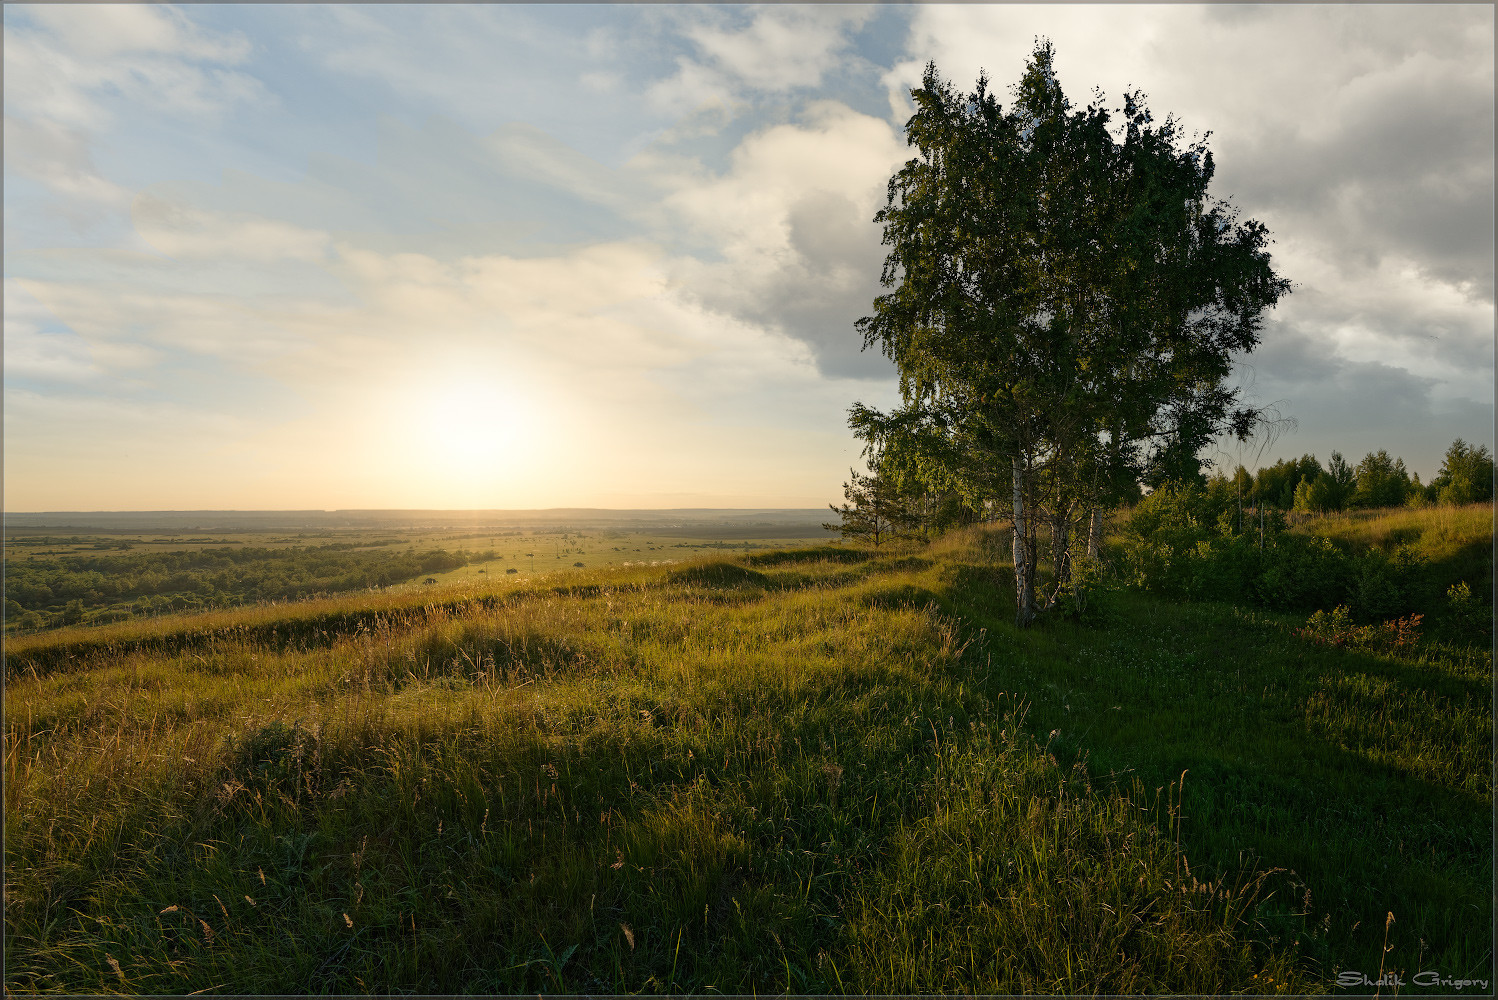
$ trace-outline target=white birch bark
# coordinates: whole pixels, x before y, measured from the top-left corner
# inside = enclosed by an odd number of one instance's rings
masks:
[[[1012,458],[1013,491],[1012,495],[1014,532],[1013,550],[1017,601],[1016,624],[1022,628],[1029,625],[1034,616],[1034,596],[1033,591],[1034,569],[1033,549],[1030,541],[1031,527],[1027,501],[1027,480],[1026,471],[1021,457],[1017,455]]]
[[[1087,556],[1091,559],[1099,558],[1103,531],[1104,511],[1100,504],[1093,507],[1091,513],[1087,546]]]

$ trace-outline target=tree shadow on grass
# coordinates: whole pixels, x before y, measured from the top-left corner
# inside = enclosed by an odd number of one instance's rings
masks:
[[[1437,668],[1378,656],[1315,648],[1269,623],[1252,620],[1223,605],[1181,605],[1139,594],[1111,594],[1102,625],[1092,626],[1045,618],[1026,633],[1010,625],[1013,605],[990,567],[968,566],[954,574],[949,596],[974,644],[969,654],[986,657],[988,685],[1021,692],[1033,701],[1028,727],[1043,742],[1052,733],[1051,751],[1064,763],[1083,759],[1092,773],[1164,788],[1185,776],[1183,845],[1195,864],[1231,873],[1245,851],[1265,864],[1291,869],[1277,884],[1285,910],[1265,927],[1293,937],[1326,966],[1378,968],[1386,911],[1396,912],[1388,962],[1412,973],[1437,956],[1450,975],[1484,971],[1490,961],[1491,799],[1459,776],[1437,781],[1421,754],[1438,755],[1448,771],[1485,770],[1490,756],[1490,690]],[[1488,716],[1489,726],[1465,725],[1453,733],[1422,735],[1442,727],[1402,725],[1388,714],[1432,712],[1445,703]],[[1398,703],[1341,694],[1335,680],[1353,690],[1389,690]],[[1315,722],[1317,711],[1336,714],[1337,727]],[[1360,728],[1367,737],[1348,743],[1347,730]]]

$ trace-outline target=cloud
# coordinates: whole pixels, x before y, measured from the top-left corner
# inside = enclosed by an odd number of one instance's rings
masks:
[[[885,122],[832,102],[816,102],[807,108],[800,122],[769,127],[751,134],[733,152],[729,169],[720,174],[682,172],[675,177],[676,189],[663,200],[665,208],[721,255],[717,259],[692,257],[681,260],[676,273],[684,288],[710,308],[779,330],[809,346],[825,375],[867,377],[888,376],[888,364],[875,355],[863,354],[852,324],[871,309],[884,254],[873,216],[883,204],[888,177],[907,157],[906,147]]]
[[[231,68],[247,59],[251,47],[245,37],[202,31],[177,9],[164,5],[42,5],[7,6],[4,39],[5,75],[5,160],[8,170],[43,184],[57,199],[52,209],[81,229],[129,206],[130,192],[96,167],[94,151],[101,137],[146,108],[152,114],[202,120],[217,117],[238,105],[268,101],[267,93],[256,78]]]
[[[1247,214],[1277,223],[1276,236],[1326,241],[1349,266],[1376,269],[1381,257],[1399,254],[1437,279],[1471,286],[1473,294],[1492,302],[1493,124],[1493,11],[1490,7],[1278,6],[1238,10],[1210,5],[1153,8],[1148,18],[1132,7],[919,7],[909,45],[919,56],[900,63],[886,79],[898,91],[917,83],[926,58],[934,58],[943,74],[968,87],[982,64],[1002,89],[1018,79],[1035,35],[1048,35],[1057,45],[1057,69],[1073,100],[1084,100],[1096,84],[1116,103],[1128,88],[1143,88],[1156,115],[1174,113],[1191,131],[1210,131],[1219,169],[1213,191],[1231,197]]]
[[[4,334],[4,366],[8,384],[14,386],[17,382],[84,383],[97,381],[103,373],[93,360],[85,342],[74,334],[67,332],[48,332],[46,328],[53,319],[45,308],[11,281],[7,281],[5,289]]]
[[[40,182],[61,198],[63,212],[76,220],[83,221],[95,217],[100,209],[119,209],[129,204],[130,194],[126,189],[102,176],[93,162],[87,135],[80,130],[48,121],[35,121],[7,116],[4,121],[5,157],[6,165],[17,174]]]
[[[7,112],[76,129],[101,129],[110,123],[114,106],[148,107],[177,114],[216,115],[242,101],[264,99],[265,91],[257,79],[227,68],[247,59],[251,46],[242,36],[211,33],[194,26],[178,9],[162,6],[112,5],[31,5],[15,8],[26,20],[6,26],[5,41]]]
[[[248,55],[249,43],[243,37],[217,35],[201,30],[180,11],[169,6],[120,4],[116,5],[95,5],[83,10],[63,5],[28,5],[22,8],[33,22],[43,27],[70,51],[95,60],[126,53],[164,54],[205,61],[240,62]]]
[[[147,194],[143,194],[134,201],[133,218],[137,233],[154,248],[171,257],[256,261],[317,261],[325,256],[329,248],[329,234],[246,213],[213,213]]]
[[[897,107],[929,58],[960,87],[970,87],[981,65],[1003,95],[1019,77],[1037,34],[1056,44],[1058,75],[1074,102],[1085,102],[1095,84],[1115,103],[1127,89],[1141,88],[1158,118],[1172,112],[1191,133],[1209,131],[1218,170],[1211,189],[1269,227],[1277,269],[1295,284],[1267,321],[1264,346],[1246,359],[1263,401],[1283,397],[1302,426],[1297,438],[1327,441],[1349,453],[1404,442],[1407,461],[1438,453],[1455,433],[1484,439],[1491,434],[1493,389],[1494,14],[1491,7],[1451,6],[1221,5],[1140,7],[919,6],[913,19],[907,57],[884,78]]]
[[[1404,457],[1408,466],[1428,481],[1440,465],[1442,451],[1456,436],[1478,442],[1491,441],[1492,404],[1446,388],[1438,379],[1416,374],[1402,367],[1375,360],[1351,361],[1339,354],[1334,343],[1317,341],[1273,325],[1267,332],[1264,346],[1249,357],[1254,391],[1260,403],[1279,401],[1278,410],[1297,419],[1298,429],[1276,441],[1272,455],[1260,457],[1272,463],[1275,457],[1314,453],[1324,462],[1335,449],[1355,463],[1363,454],[1382,448]],[[1248,461],[1249,453],[1232,459]]]
[[[1442,392],[1492,400],[1493,342],[1493,307],[1473,297],[1467,287],[1435,278],[1405,256],[1386,255],[1372,269],[1348,268],[1332,247],[1318,241],[1306,247],[1295,241],[1278,249],[1277,260],[1284,272],[1295,276],[1299,287],[1275,310],[1274,319],[1289,334],[1330,348],[1347,361],[1398,365],[1413,375],[1434,380]]]
[[[684,114],[709,104],[731,105],[761,94],[779,94],[821,86],[825,77],[849,58],[850,32],[859,28],[872,16],[870,8],[853,6],[790,6],[768,5],[740,11],[713,7],[688,8],[679,12],[681,33],[691,42],[695,54],[678,56],[675,73],[654,83],[646,93],[652,105],[675,114]]]

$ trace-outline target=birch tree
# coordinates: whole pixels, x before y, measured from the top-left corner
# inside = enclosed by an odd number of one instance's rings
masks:
[[[1041,608],[1035,590],[1038,526],[1048,522],[1054,582],[1065,583],[1074,518],[1090,517],[1089,545],[1095,547],[1101,512],[1134,484],[1188,461],[1224,430],[1247,436],[1258,418],[1226,384],[1234,355],[1256,345],[1260,314],[1289,288],[1269,266],[1265,229],[1206,196],[1215,165],[1204,141],[1181,148],[1179,126],[1171,119],[1156,127],[1139,94],[1126,97],[1121,138],[1100,98],[1083,109],[1072,108],[1054,74],[1054,49],[1045,41],[1037,45],[1006,113],[981,75],[972,94],[960,95],[928,64],[906,135],[918,152],[889,182],[887,206],[876,215],[889,249],[873,314],[857,323],[866,348],[878,346],[897,366],[903,407],[889,415],[856,405],[849,415],[854,431],[874,442],[897,437],[925,458],[932,477],[966,491],[977,510],[1003,486],[1013,537],[1017,625],[1027,626]]]

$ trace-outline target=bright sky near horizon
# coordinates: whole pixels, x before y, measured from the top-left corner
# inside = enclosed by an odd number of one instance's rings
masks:
[[[1494,445],[1494,10],[1492,6],[1012,6],[248,5],[4,7],[4,505],[11,510],[651,507],[810,507],[836,500],[860,449],[844,423],[852,401],[887,407],[897,399],[891,364],[862,346],[852,324],[871,309],[883,254],[873,217],[907,148],[908,93],[928,59],[965,90],[983,67],[1004,95],[1040,34],[1056,43],[1058,77],[1075,103],[1141,88],[1152,110],[1210,135],[1219,170],[1212,190],[1270,228],[1277,269],[1295,283],[1241,369],[1249,397],[1297,418],[1298,428],[1261,453],[1221,451],[1226,464],[1385,448],[1428,481],[1453,438]]]

